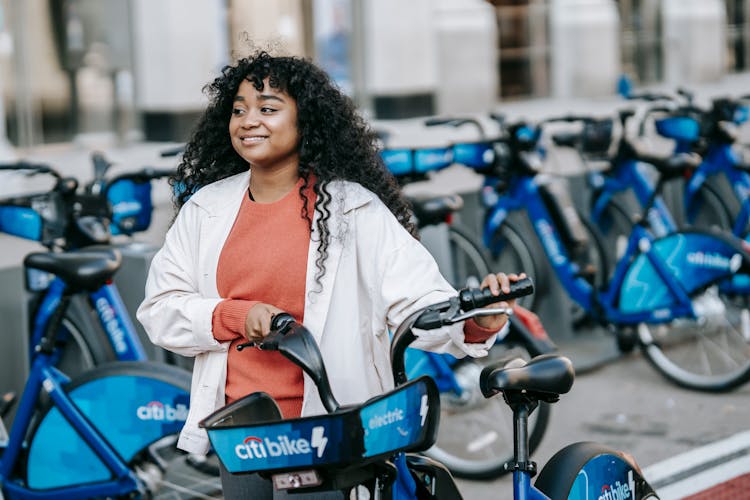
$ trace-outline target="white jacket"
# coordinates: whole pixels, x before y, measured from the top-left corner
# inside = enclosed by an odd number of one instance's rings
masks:
[[[358,184],[347,182],[334,182],[329,187],[332,197],[329,225],[332,231],[321,291],[314,282],[318,235],[313,231],[308,258],[304,315],[306,327],[311,331],[319,345],[335,397],[344,405],[362,402],[393,387],[389,355],[389,329],[394,330],[409,314],[422,307],[444,300],[456,293],[440,274],[434,260],[427,250],[404,229],[378,197]],[[249,186],[249,173],[242,173],[206,186],[193,195],[181,209],[160,250],[153,258],[146,285],[145,297],[136,314],[153,343],[181,355],[195,357],[189,414],[178,443],[179,448],[194,453],[206,453],[210,447],[207,436],[197,423],[224,404],[228,342],[218,342],[212,335],[212,311],[222,299],[217,290],[216,278],[218,258]],[[413,347],[462,356],[484,356],[495,340],[494,336],[482,344],[465,344],[461,323],[448,328],[418,333],[419,337]],[[313,382],[305,374],[302,416],[325,413]]]

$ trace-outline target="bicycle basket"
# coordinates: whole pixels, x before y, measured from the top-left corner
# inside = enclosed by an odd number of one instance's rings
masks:
[[[39,242],[48,247],[57,239],[63,237],[66,225],[65,220],[65,210],[59,193],[55,192],[34,194],[4,200],[0,206],[0,232],[26,239]]]
[[[679,142],[693,142],[699,139],[700,135],[700,126],[697,120],[692,117],[686,116],[673,116],[662,119],[655,120],[655,127],[658,134],[667,138],[673,139]]]
[[[107,188],[107,198],[112,207],[112,221],[110,228],[113,235],[123,234],[130,235],[136,232],[146,230],[150,226],[153,207],[151,195],[151,183],[126,178],[115,181]]]
[[[29,207],[7,206],[0,206],[0,232],[30,240],[39,241],[42,237],[42,230],[43,224],[42,217],[33,209]]]
[[[453,158],[454,162],[477,170],[483,170],[492,167],[495,157],[495,152],[491,142],[473,142],[471,143],[457,143],[453,145]]]
[[[452,148],[448,147],[440,147],[438,148],[427,148],[413,149],[409,148],[391,149],[386,149],[381,152],[381,156],[386,166],[395,177],[418,176],[431,171],[436,171],[449,166],[453,163],[453,155]]]

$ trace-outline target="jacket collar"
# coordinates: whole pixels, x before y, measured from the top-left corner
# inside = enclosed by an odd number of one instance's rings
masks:
[[[213,216],[235,206],[229,200],[241,200],[249,185],[250,172],[246,171],[212,183],[202,188],[191,197],[191,201],[205,209]],[[346,181],[332,181],[329,186],[329,191],[334,199],[340,199],[343,203],[343,213],[347,213],[368,203],[376,195],[357,184]],[[240,209],[237,204],[235,211]]]

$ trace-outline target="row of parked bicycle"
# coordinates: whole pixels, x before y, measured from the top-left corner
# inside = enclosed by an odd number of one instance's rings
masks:
[[[595,322],[614,327],[623,350],[638,343],[660,372],[679,384],[700,390],[728,390],[750,378],[748,291],[750,284],[750,259],[741,241],[710,211],[728,200],[728,193],[720,191],[708,202],[716,174],[704,174],[693,195],[696,228],[682,229],[668,225],[670,212],[659,194],[666,179],[691,173],[690,186],[709,158],[728,157],[741,180],[745,180],[725,118],[741,121],[741,101],[723,100],[704,112],[690,102],[665,106],[666,96],[644,95],[646,101],[660,100],[646,115],[665,114],[656,121],[659,133],[671,134],[681,150],[667,160],[640,153],[624,135],[614,139],[615,120],[572,115],[537,123],[510,123],[495,115],[501,134],[438,149],[383,149],[383,161],[404,183],[458,162],[486,176],[482,193],[486,206],[484,246],[454,226],[447,226],[451,251],[450,280],[458,287],[472,284],[489,269],[488,254],[501,269],[526,270],[542,293],[548,285],[542,265],[549,262],[570,295]],[[94,156],[94,180],[82,187],[45,165],[18,163],[0,168],[54,177],[52,190],[0,200],[0,231],[42,243],[50,251],[31,253],[24,261],[33,314],[30,330],[32,369],[0,458],[3,493],[14,499],[37,495],[74,498],[104,497],[156,491],[168,486],[206,496],[204,477],[218,485],[214,456],[207,462],[174,453],[174,437],[187,410],[190,373],[183,368],[149,363],[112,279],[121,261],[118,251],[109,245],[111,234],[133,235],[148,228],[151,218],[151,181],[170,175],[172,170],[145,169],[108,179],[106,158]],[[359,483],[381,492],[404,487],[404,479],[417,478],[409,487],[443,499],[459,495],[439,463],[401,453],[421,450],[460,477],[489,478],[513,470],[519,498],[525,498],[535,470],[529,456],[543,435],[552,402],[572,385],[572,368],[567,360],[551,353],[555,347],[522,306],[511,317],[511,330],[483,363],[409,350],[406,369],[399,367],[400,355],[393,356],[396,381],[418,380],[357,408],[337,409],[311,343],[290,340],[305,335],[303,325],[277,324],[266,348],[276,349],[303,367],[319,385],[333,417],[269,424],[280,419],[261,396],[243,400],[206,420],[216,452],[227,467],[240,452],[255,453],[250,443],[237,452],[245,436],[308,434],[361,436],[334,454],[283,462],[258,456],[240,472],[263,470],[291,488],[348,489]],[[586,177],[593,189],[590,213],[570,217],[572,205],[562,183],[541,173],[545,154],[541,139],[548,122],[579,122],[581,130],[554,134],[554,144],[578,149],[585,162],[608,160],[610,168],[592,170]],[[639,499],[652,494],[643,480],[632,482],[633,467],[619,453],[578,446],[565,450],[550,472],[540,474],[539,488],[553,498],[568,498],[560,492],[583,491],[574,478],[597,457],[617,462],[623,477],[599,472],[598,492],[604,484],[639,484]],[[466,317],[483,302],[469,291],[406,322],[393,338],[402,333],[433,318],[434,326]],[[385,408],[404,412],[408,435],[387,427],[376,441],[362,435],[365,416]],[[440,224],[459,206],[455,197],[413,204],[421,226]],[[455,126],[480,122],[471,118],[440,118],[427,124]],[[526,214],[541,245],[532,244],[516,214]],[[660,173],[655,184],[641,166],[646,163]],[[0,411],[9,417],[14,397],[7,395]],[[504,369],[507,359],[535,359],[524,367],[519,363]],[[635,115],[625,110],[618,115],[623,127]],[[633,192],[642,206],[634,206],[621,193]],[[512,410],[512,418],[499,398],[489,397],[500,391]],[[704,153],[702,162],[686,151],[688,146]],[[732,222],[748,212],[727,210]],[[586,459],[571,466],[570,454]],[[188,475],[178,476],[180,467],[190,467]],[[533,299],[519,300],[533,309]]]
[[[623,352],[639,346],[652,365],[671,381],[693,390],[728,391],[750,380],[750,312],[748,308],[748,231],[750,227],[750,179],[737,138],[737,127],[747,119],[747,98],[717,98],[705,109],[695,104],[690,93],[682,90],[674,95],[647,93],[630,96],[631,101],[613,117],[566,115],[534,122],[507,122],[504,116],[492,115],[500,132],[490,138],[477,117],[447,117],[427,120],[426,126],[477,127],[480,137],[474,141],[462,140],[441,148],[384,150],[385,163],[404,183],[420,179],[455,163],[472,169],[484,177],[479,199],[483,206],[481,243],[474,241],[472,253],[483,252],[496,269],[522,270],[534,278],[540,295],[550,290],[550,268],[569,297],[583,311],[578,320],[592,322],[615,332],[618,345]],[[551,175],[545,165],[552,147],[576,150],[585,169],[584,182],[588,189],[583,203],[574,201],[565,178]],[[628,132],[634,120],[640,136],[652,123],[657,135],[674,142],[674,150],[666,155],[644,151],[643,142]],[[455,270],[481,269],[482,265],[453,243]],[[684,183],[680,207],[669,204],[663,190],[674,183]],[[533,309],[532,299],[520,302]]]

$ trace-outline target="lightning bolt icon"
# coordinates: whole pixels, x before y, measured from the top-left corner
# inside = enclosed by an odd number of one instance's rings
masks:
[[[317,457],[320,458],[323,454],[329,438],[324,437],[324,426],[317,426],[312,429],[311,441],[310,443],[312,447],[316,448],[317,452]]]
[[[428,398],[426,394],[422,394],[421,399],[420,410],[421,422],[420,426],[424,426],[428,411]]]

